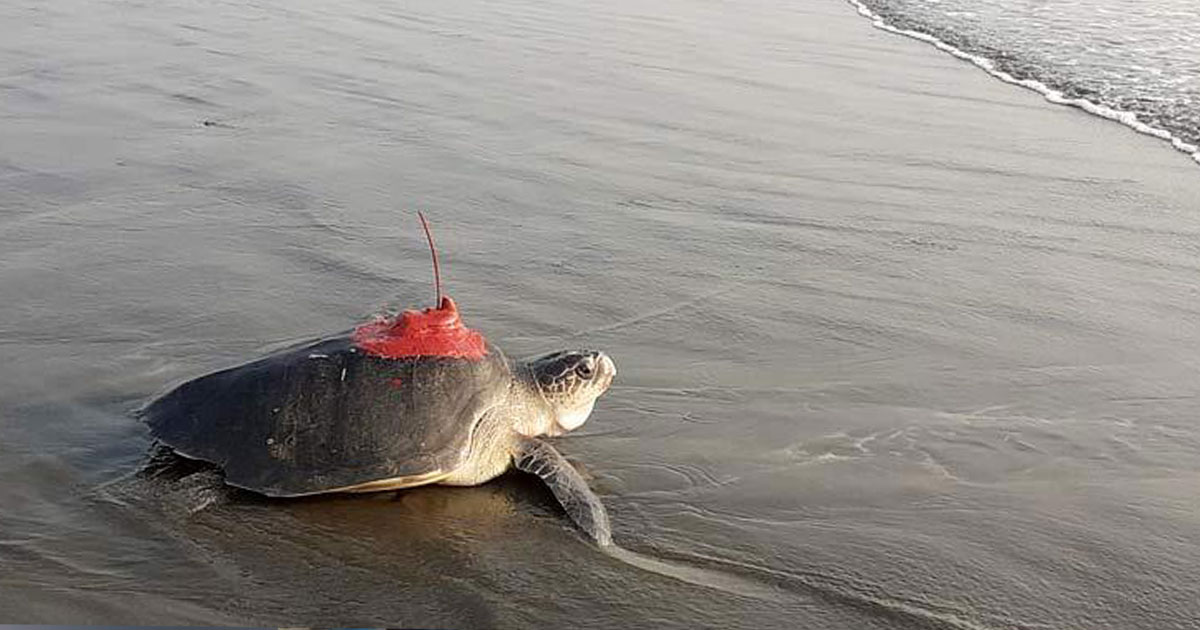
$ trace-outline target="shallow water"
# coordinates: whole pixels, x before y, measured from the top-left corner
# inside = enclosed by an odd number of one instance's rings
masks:
[[[208,624],[502,627],[1141,628],[1186,627],[1200,617],[1195,571],[1200,564],[1200,435],[1195,371],[1200,353],[1195,164],[1147,140],[1009,91],[915,43],[874,30],[841,0],[807,4],[442,2],[160,3],[1,1],[0,296],[0,620],[17,623]],[[133,479],[150,441],[130,412],[175,383],[304,339],[344,329],[386,306],[429,305],[433,291],[415,208],[432,217],[448,285],[469,323],[516,357],[573,345],[603,348],[617,360],[621,377],[582,430],[557,442],[586,471],[611,512],[620,552],[608,555],[578,536],[538,485],[518,475],[478,488],[425,488],[389,495],[269,502],[246,494],[190,514],[195,486]],[[977,118],[976,107],[1008,117],[1004,139]]]

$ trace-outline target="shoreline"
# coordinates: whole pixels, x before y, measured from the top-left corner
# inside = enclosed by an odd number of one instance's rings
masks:
[[[1039,93],[1047,101],[1053,104],[1077,108],[1095,116],[1119,123],[1139,133],[1166,141],[1175,149],[1187,155],[1200,165],[1200,146],[1189,143],[1167,130],[1141,122],[1135,113],[1117,109],[1082,98],[1067,98],[1063,92],[1035,79],[1020,79],[1005,71],[997,68],[991,59],[965,51],[925,32],[900,28],[888,23],[886,19],[873,11],[859,0],[846,0],[861,16],[870,20],[874,27],[884,31],[922,41],[957,58],[967,61],[1003,82]]]

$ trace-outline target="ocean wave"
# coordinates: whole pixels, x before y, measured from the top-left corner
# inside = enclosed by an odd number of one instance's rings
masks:
[[[1001,68],[990,58],[965,51],[929,33],[895,26],[860,0],[847,0],[860,15],[869,19],[876,28],[922,41],[956,57],[970,62],[991,75],[1005,82],[1038,92],[1050,103],[1075,107],[1091,114],[1121,123],[1140,133],[1167,141],[1176,149],[1187,154],[1200,165],[1200,146],[1189,142],[1168,130],[1142,122],[1136,113],[1112,107],[1086,99],[1068,97],[1064,92],[1035,79],[1019,78]]]

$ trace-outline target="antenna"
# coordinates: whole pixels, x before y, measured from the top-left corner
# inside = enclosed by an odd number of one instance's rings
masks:
[[[430,249],[432,257],[435,283],[436,297],[435,308],[441,308],[442,296],[438,255],[434,243],[428,223],[422,212],[418,211],[418,216],[422,224]]]

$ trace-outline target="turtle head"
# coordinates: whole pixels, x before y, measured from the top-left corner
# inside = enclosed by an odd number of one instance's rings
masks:
[[[544,433],[550,435],[558,435],[577,428],[586,421],[592,410],[596,399],[608,389],[616,373],[616,366],[604,352],[585,350],[555,352],[532,360],[528,362],[532,383],[550,407],[550,422]]]

